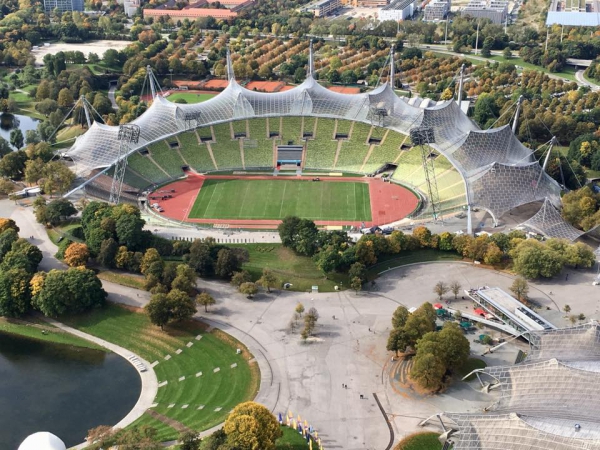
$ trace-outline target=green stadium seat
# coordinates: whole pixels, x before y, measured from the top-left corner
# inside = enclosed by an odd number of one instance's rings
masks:
[[[335,140],[333,136],[335,125],[334,119],[320,118],[317,121],[317,132],[316,139],[307,141],[305,167],[313,169],[332,170],[339,141]]]
[[[337,136],[341,125],[343,130],[352,130],[351,134],[348,139],[342,141],[340,150],[335,168],[337,170],[352,172],[361,172],[364,160],[368,153],[370,146],[367,141],[371,130],[371,126],[360,122],[354,122],[354,125],[348,121],[338,120],[338,129]]]
[[[188,131],[177,136],[181,145],[180,152],[186,163],[190,165],[190,167],[199,172],[203,172],[215,170],[215,167],[209,153],[205,143],[200,144],[198,141],[198,136],[195,131]]]
[[[183,174],[182,168],[185,164],[179,155],[178,150],[178,145],[176,138],[170,138],[169,140],[165,140],[155,143],[148,147],[151,156],[154,161],[173,178],[181,177]],[[168,144],[172,142],[177,143],[177,145],[173,148]]]
[[[219,170],[226,169],[241,169],[242,165],[239,141],[231,139],[231,132],[229,123],[224,123],[213,126],[216,142],[210,144],[213,154]]]

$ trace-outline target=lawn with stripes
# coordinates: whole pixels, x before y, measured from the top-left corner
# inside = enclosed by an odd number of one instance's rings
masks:
[[[287,180],[283,179],[263,180],[241,179],[206,179],[203,184],[188,218],[214,219],[277,220],[292,215],[313,220],[348,221],[371,221],[371,212],[368,184],[359,182],[314,182],[310,180]]]

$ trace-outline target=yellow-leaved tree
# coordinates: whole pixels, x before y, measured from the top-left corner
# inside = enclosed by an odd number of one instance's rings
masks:
[[[273,450],[277,439],[282,436],[279,424],[276,418],[266,407],[254,402],[246,402],[238,405],[229,415],[224,425],[224,430],[227,436],[227,443],[233,447],[240,450]]]
[[[65,251],[64,255],[64,259],[65,263],[71,267],[85,266],[90,256],[88,248],[86,244],[80,243],[72,243]]]

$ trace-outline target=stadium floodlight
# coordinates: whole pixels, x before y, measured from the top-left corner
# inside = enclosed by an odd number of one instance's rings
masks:
[[[435,135],[432,127],[421,126],[410,130],[410,136],[414,145],[420,147],[423,168],[424,172],[431,206],[432,216],[435,221],[439,220],[443,222],[441,214],[441,209],[439,205],[439,193],[435,174],[434,159],[430,145],[435,143]]]
[[[110,203],[114,204],[118,204],[120,199],[124,177],[127,165],[127,158],[130,148],[130,144],[136,144],[139,142],[140,132],[140,126],[132,124],[120,125],[117,137],[119,141],[119,151],[118,158],[115,165],[109,200]]]

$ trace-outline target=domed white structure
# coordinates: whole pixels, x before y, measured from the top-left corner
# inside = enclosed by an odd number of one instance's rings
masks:
[[[55,435],[48,432],[37,432],[27,437],[22,443],[17,450],[66,450],[66,447],[63,441]]]

